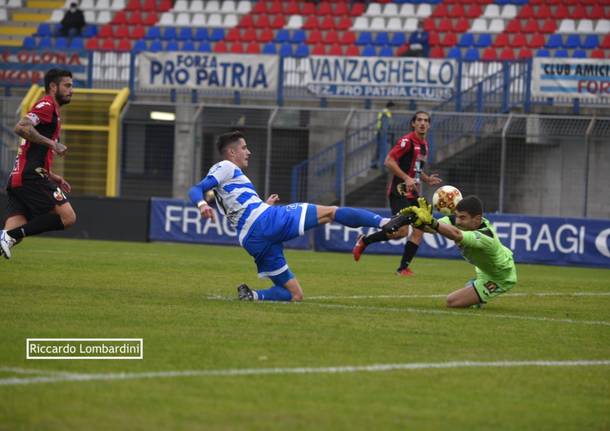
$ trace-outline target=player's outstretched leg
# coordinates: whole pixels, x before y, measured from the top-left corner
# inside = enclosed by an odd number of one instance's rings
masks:
[[[0,250],[2,255],[7,259],[11,259],[11,249],[17,241],[9,235],[5,229],[0,232]]]
[[[359,261],[360,258],[367,246],[373,243],[378,242],[401,238],[408,234],[408,227],[414,220],[414,215],[411,214],[407,215],[397,215],[393,217],[381,227],[381,230],[365,236],[360,234],[353,248],[352,253],[355,261]]]

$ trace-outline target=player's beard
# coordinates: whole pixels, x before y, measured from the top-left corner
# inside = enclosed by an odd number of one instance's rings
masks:
[[[71,95],[70,98],[60,94],[56,94],[56,99],[59,105],[62,106],[66,104],[69,104],[71,100]]]

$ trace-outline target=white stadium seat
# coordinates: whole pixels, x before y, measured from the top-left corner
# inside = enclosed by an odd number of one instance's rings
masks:
[[[55,9],[52,13],[51,18],[50,16],[49,22],[55,23],[59,23],[63,19],[64,13],[64,11],[59,9]]]
[[[235,2],[236,1],[230,0],[225,0],[222,2],[221,11],[223,13],[236,13],[237,9]]]
[[[172,13],[170,12],[166,12],[162,14],[160,19],[158,23],[159,26],[173,26],[174,24],[174,17]]]
[[[194,27],[205,27],[207,24],[206,19],[206,15],[203,13],[195,13],[192,17],[191,25]]]
[[[407,32],[412,32],[416,31],[418,24],[418,19],[416,18],[407,18],[405,22],[404,27],[404,31]]]
[[[222,21],[222,17],[219,13],[215,13],[208,16],[208,26],[211,27],[222,27],[223,25]]]
[[[501,17],[505,19],[512,19],[516,17],[517,15],[517,9],[516,5],[512,4],[508,4],[504,6],[502,10]]]
[[[402,5],[401,6],[399,15],[403,17],[413,17],[415,14],[415,7],[412,3],[406,3]]]
[[[111,6],[111,10],[113,10],[115,11],[124,9],[126,7],[125,0],[113,0]]]
[[[237,12],[240,14],[247,14],[251,11],[252,5],[251,1],[245,0],[240,0],[237,6]]]
[[[422,4],[420,5],[419,5],[416,12],[416,16],[420,18],[429,17],[432,13],[432,9],[430,4]]]
[[[3,22],[8,20],[8,17],[7,10],[3,8],[0,8],[0,22]]]
[[[383,11],[383,15],[386,17],[394,17],[399,14],[398,13],[398,5],[394,3],[388,3],[384,6]]]
[[[576,24],[574,20],[570,19],[565,19],[560,22],[559,27],[557,31],[557,33],[566,34],[575,33],[576,29]]]
[[[404,31],[403,30],[403,26],[402,19],[397,17],[390,17],[387,23],[387,31],[400,32]]]
[[[96,12],[92,10],[84,10],[83,12],[84,14],[85,22],[89,24],[93,24],[97,23],[96,18]]]
[[[501,16],[501,13],[499,5],[495,4],[490,4],[485,7],[485,8],[484,12],[482,16],[486,18],[496,18]]]
[[[378,16],[373,18],[370,25],[370,29],[373,31],[384,31],[386,27],[385,20],[386,19],[380,16]]]
[[[97,23],[100,24],[105,24],[110,22],[112,18],[110,11],[105,10],[101,11],[97,14]]]
[[[229,28],[235,27],[237,26],[239,21],[237,15],[233,14],[226,14],[228,15],[224,15],[223,26]]]
[[[86,10],[90,10],[95,9],[95,7],[94,0],[81,0],[79,8],[84,11]]]
[[[582,34],[589,34],[594,32],[594,30],[593,21],[589,19],[584,19],[579,21],[576,32]]]
[[[190,12],[194,13],[199,12],[203,12],[205,8],[204,7],[204,2],[201,0],[194,0],[190,2],[189,8]]]
[[[175,27],[176,26],[181,26],[185,27],[191,25],[191,15],[186,12],[182,12],[177,15],[177,16],[174,22]]]
[[[303,25],[303,17],[300,15],[291,15],[285,28],[290,29],[300,29]]]
[[[473,22],[469,31],[473,33],[486,33],[487,31],[487,20],[483,18],[478,18],[473,21]]]
[[[605,19],[601,19],[597,21],[595,28],[595,33],[604,35],[610,33],[610,20]]]
[[[504,30],[505,26],[505,22],[503,19],[499,18],[494,18],[496,19],[492,19],[489,25],[488,32],[491,33],[502,33]]]
[[[205,9],[207,13],[215,12],[219,12],[220,10],[220,5],[218,1],[216,0],[210,0],[205,2]],[[198,0],[194,0],[195,3]]]
[[[365,13],[365,15],[370,16],[378,16],[382,14],[381,7],[382,6],[378,3],[369,3],[369,4]]]
[[[364,31],[369,30],[369,25],[368,18],[364,16],[357,16],[351,29],[359,31]]]
[[[177,12],[183,12],[188,11],[188,2],[185,0],[177,0],[174,5],[174,6],[173,10]]]
[[[111,9],[110,0],[97,0],[95,4],[95,9],[100,10],[109,10]]]

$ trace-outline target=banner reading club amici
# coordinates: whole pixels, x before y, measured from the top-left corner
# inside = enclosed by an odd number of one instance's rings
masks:
[[[607,100],[610,96],[610,60],[539,58],[535,58],[533,63],[532,84],[532,95],[546,97],[565,97],[587,99]]]
[[[155,88],[178,89],[182,88],[205,89],[220,89],[262,91],[276,91],[278,79],[278,58],[274,56],[259,55],[255,56],[251,55],[215,54],[187,52],[166,52],[152,53],[147,52],[139,54],[139,84],[141,88]]]
[[[396,98],[403,97],[416,99],[439,100],[449,99],[454,94],[457,71],[455,60],[417,58],[373,57],[347,57],[313,56],[308,59],[306,79],[306,85],[309,91],[320,97],[339,97]]]

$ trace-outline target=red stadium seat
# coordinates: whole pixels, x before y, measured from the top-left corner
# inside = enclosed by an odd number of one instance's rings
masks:
[[[157,9],[157,4],[156,0],[144,0],[144,4],[142,5],[142,9],[145,11],[156,11]]]
[[[433,58],[444,58],[446,57],[444,48],[440,47],[433,47],[430,51],[430,57]]]
[[[127,5],[125,9],[131,11],[133,11],[140,10],[142,7],[140,0],[130,0]]]
[[[316,44],[321,42],[322,40],[322,33],[321,31],[316,29],[309,32],[308,36],[306,40],[306,43],[311,44]]]
[[[587,13],[585,7],[579,4],[573,7],[570,14],[570,18],[576,20],[584,19],[587,17]]]
[[[239,40],[241,36],[239,28],[235,27],[230,29],[229,30],[225,36],[225,40],[230,41],[235,41]]]
[[[568,9],[566,5],[562,4],[561,4],[556,7],[554,13],[551,15],[557,19],[566,19],[570,17],[570,14]]]
[[[509,45],[514,48],[521,48],[526,46],[527,45],[527,41],[525,35],[522,33],[519,33],[512,35],[512,39],[510,41]]]
[[[536,18],[540,19],[544,19],[548,18],[552,16],[550,8],[545,4],[541,4],[537,8]]]
[[[271,20],[270,25],[270,27],[274,29],[280,29],[282,28],[287,24],[283,15],[277,15]]]
[[[141,39],[145,37],[146,31],[144,27],[142,26],[134,26],[130,28],[130,38],[133,39]]]
[[[244,15],[239,24],[240,27],[245,28],[249,28],[254,26],[253,17],[253,15]]]
[[[345,54],[347,56],[360,56],[360,52],[359,48],[355,45],[349,45],[346,47]]]
[[[431,17],[437,17],[441,18],[442,17],[446,17],[450,16],[448,6],[446,3],[441,3],[436,6],[432,12]]]
[[[465,18],[460,18],[454,23],[453,30],[459,33],[463,33],[467,31],[470,27],[470,25],[469,21]]]
[[[330,44],[335,44],[339,42],[339,40],[338,33],[334,30],[330,30],[328,31],[327,31],[324,37],[324,39],[325,43]]]
[[[465,11],[463,6],[459,3],[458,3],[454,5],[453,6],[449,16],[454,17],[461,17],[465,16]]]
[[[255,29],[253,28],[248,28],[244,29],[240,36],[242,41],[251,42],[255,41],[257,38],[257,34]]]
[[[341,35],[340,39],[340,43],[347,45],[351,45],[355,43],[356,41],[356,34],[350,31],[346,31]],[[346,53],[346,55],[350,55],[348,54]]]
[[[591,59],[592,58],[599,59],[604,59],[605,57],[604,50],[600,48],[596,48],[598,49],[593,49],[590,54]]]
[[[429,34],[429,45],[431,46],[435,46],[440,45],[440,40],[439,33],[435,32],[433,32]]]
[[[457,44],[457,37],[455,33],[446,33],[441,41],[441,46],[449,47],[454,46]]]
[[[523,48],[521,49],[520,50],[518,56],[519,59],[528,59],[533,57],[533,54],[531,50],[527,48]]]
[[[244,53],[244,47],[242,43],[240,42],[233,42],[230,48],[230,53],[239,54]]]
[[[127,52],[131,51],[132,45],[131,46],[131,41],[127,39],[120,39],[116,48],[117,50],[118,51],[123,52]]]
[[[267,5],[267,10],[269,14],[281,14],[282,12],[282,7],[281,2],[277,1]]]
[[[481,59],[485,61],[496,61],[497,59],[497,54],[495,48],[489,47],[483,51],[483,53]]]
[[[128,38],[129,36],[129,27],[125,25],[120,25],[122,26],[115,27],[114,36],[114,37],[119,38]]]
[[[465,16],[468,18],[476,18],[480,16],[483,12],[481,6],[477,4],[471,4],[466,11]]]
[[[357,3],[353,3],[351,6],[350,12],[350,16],[355,17],[353,16],[358,16],[362,15],[365,11],[366,5],[363,3],[359,2]]]
[[[332,14],[332,11],[331,4],[327,2],[322,2],[318,4],[317,14],[320,15],[328,15]]]
[[[343,54],[343,49],[340,45],[335,43],[334,45],[333,43],[328,51],[328,55],[338,56],[342,56]]]
[[[319,28],[324,30],[328,30],[336,28],[335,27],[335,23],[334,18],[332,15],[328,15],[326,16],[325,16],[320,24]]]
[[[103,38],[109,38],[113,36],[113,27],[110,23],[101,27],[98,33],[98,37]]]
[[[496,47],[503,48],[509,45],[508,33],[501,33],[496,36],[496,37],[493,45]]]
[[[505,29],[506,32],[511,33],[519,33],[522,31],[521,24],[521,20],[518,18],[511,20],[507,25]]]
[[[159,18],[156,12],[149,12],[146,16],[143,21],[144,25],[151,26],[155,25],[158,22]]]
[[[545,44],[545,36],[539,33],[537,33],[532,35],[527,45],[528,48],[542,48]]]
[[[87,40],[85,44],[86,49],[91,50],[99,50],[100,48],[99,43],[99,39],[98,39],[94,37]]]
[[[265,28],[261,30],[260,29],[258,37],[258,41],[265,43],[274,40],[274,31],[269,28]]]
[[[352,26],[352,22],[353,22],[351,18],[347,16],[343,16],[342,18],[339,18],[339,22],[336,25],[336,29],[341,30],[347,30]]]
[[[317,17],[313,15],[309,15],[306,19],[302,27],[302,28],[306,30],[310,30],[318,28],[319,24],[318,23]],[[305,4],[309,4],[311,3],[307,3]]]
[[[122,25],[128,23],[126,12],[122,10],[119,10],[114,16],[111,22],[113,24],[118,24]]]
[[[115,40],[110,38],[103,40],[101,46],[100,45],[100,50],[105,51],[114,51],[115,49]]]
[[[525,19],[533,18],[535,15],[533,8],[530,4],[525,4],[520,10],[517,17]]]
[[[436,21],[434,18],[430,17],[423,21],[423,29],[428,32],[432,32],[437,31]]]
[[[597,4],[593,5],[589,12],[588,17],[590,19],[596,20],[605,18],[604,17],[604,9],[600,4]]]
[[[255,3],[251,10],[251,13],[256,14],[262,14],[267,13],[266,3],[263,1],[259,1]]]
[[[610,49],[610,34],[607,34],[603,39],[599,46],[599,48]]]
[[[349,13],[349,9],[347,3],[342,2],[336,4],[332,12],[333,15],[339,17],[343,16],[347,16]]]
[[[266,28],[270,26],[268,15],[259,15],[255,18],[254,23],[254,27],[261,28]]]
[[[160,2],[157,8],[157,11],[161,12],[165,12],[170,10],[173,6],[173,4],[172,0],[160,0]]]
[[[522,22],[522,28],[524,32],[529,33],[538,33],[540,30],[538,25],[538,21],[536,19],[530,18],[525,24],[524,26]]]
[[[314,55],[325,55],[326,53],[325,47],[323,44],[319,43],[315,45],[311,51],[311,54]]]
[[[306,2],[302,4],[301,16],[302,15],[315,15],[316,13],[315,5],[311,2]]]
[[[226,42],[225,42],[221,40],[221,41],[215,43],[213,49],[214,52],[221,53],[227,53],[228,50]]]
[[[284,13],[287,15],[300,15],[301,13],[298,3],[294,1],[290,1],[284,4]]]
[[[515,58],[515,53],[512,48],[508,47],[507,47],[503,49],[502,50],[499,57],[500,60],[507,61],[514,60]]]
[[[555,19],[549,18],[544,21],[544,22],[541,28],[541,32],[544,33],[554,33],[557,29],[557,23]]]
[[[450,19],[448,18],[442,18],[439,23],[437,29],[438,31],[443,32],[449,32],[453,30],[452,23]]]
[[[131,12],[131,13],[127,21],[128,26],[129,25],[142,25],[143,21],[140,12],[136,10],[136,11]]]
[[[261,50],[260,45],[256,42],[251,42],[247,45],[246,50],[246,52],[250,54],[260,54]]]

